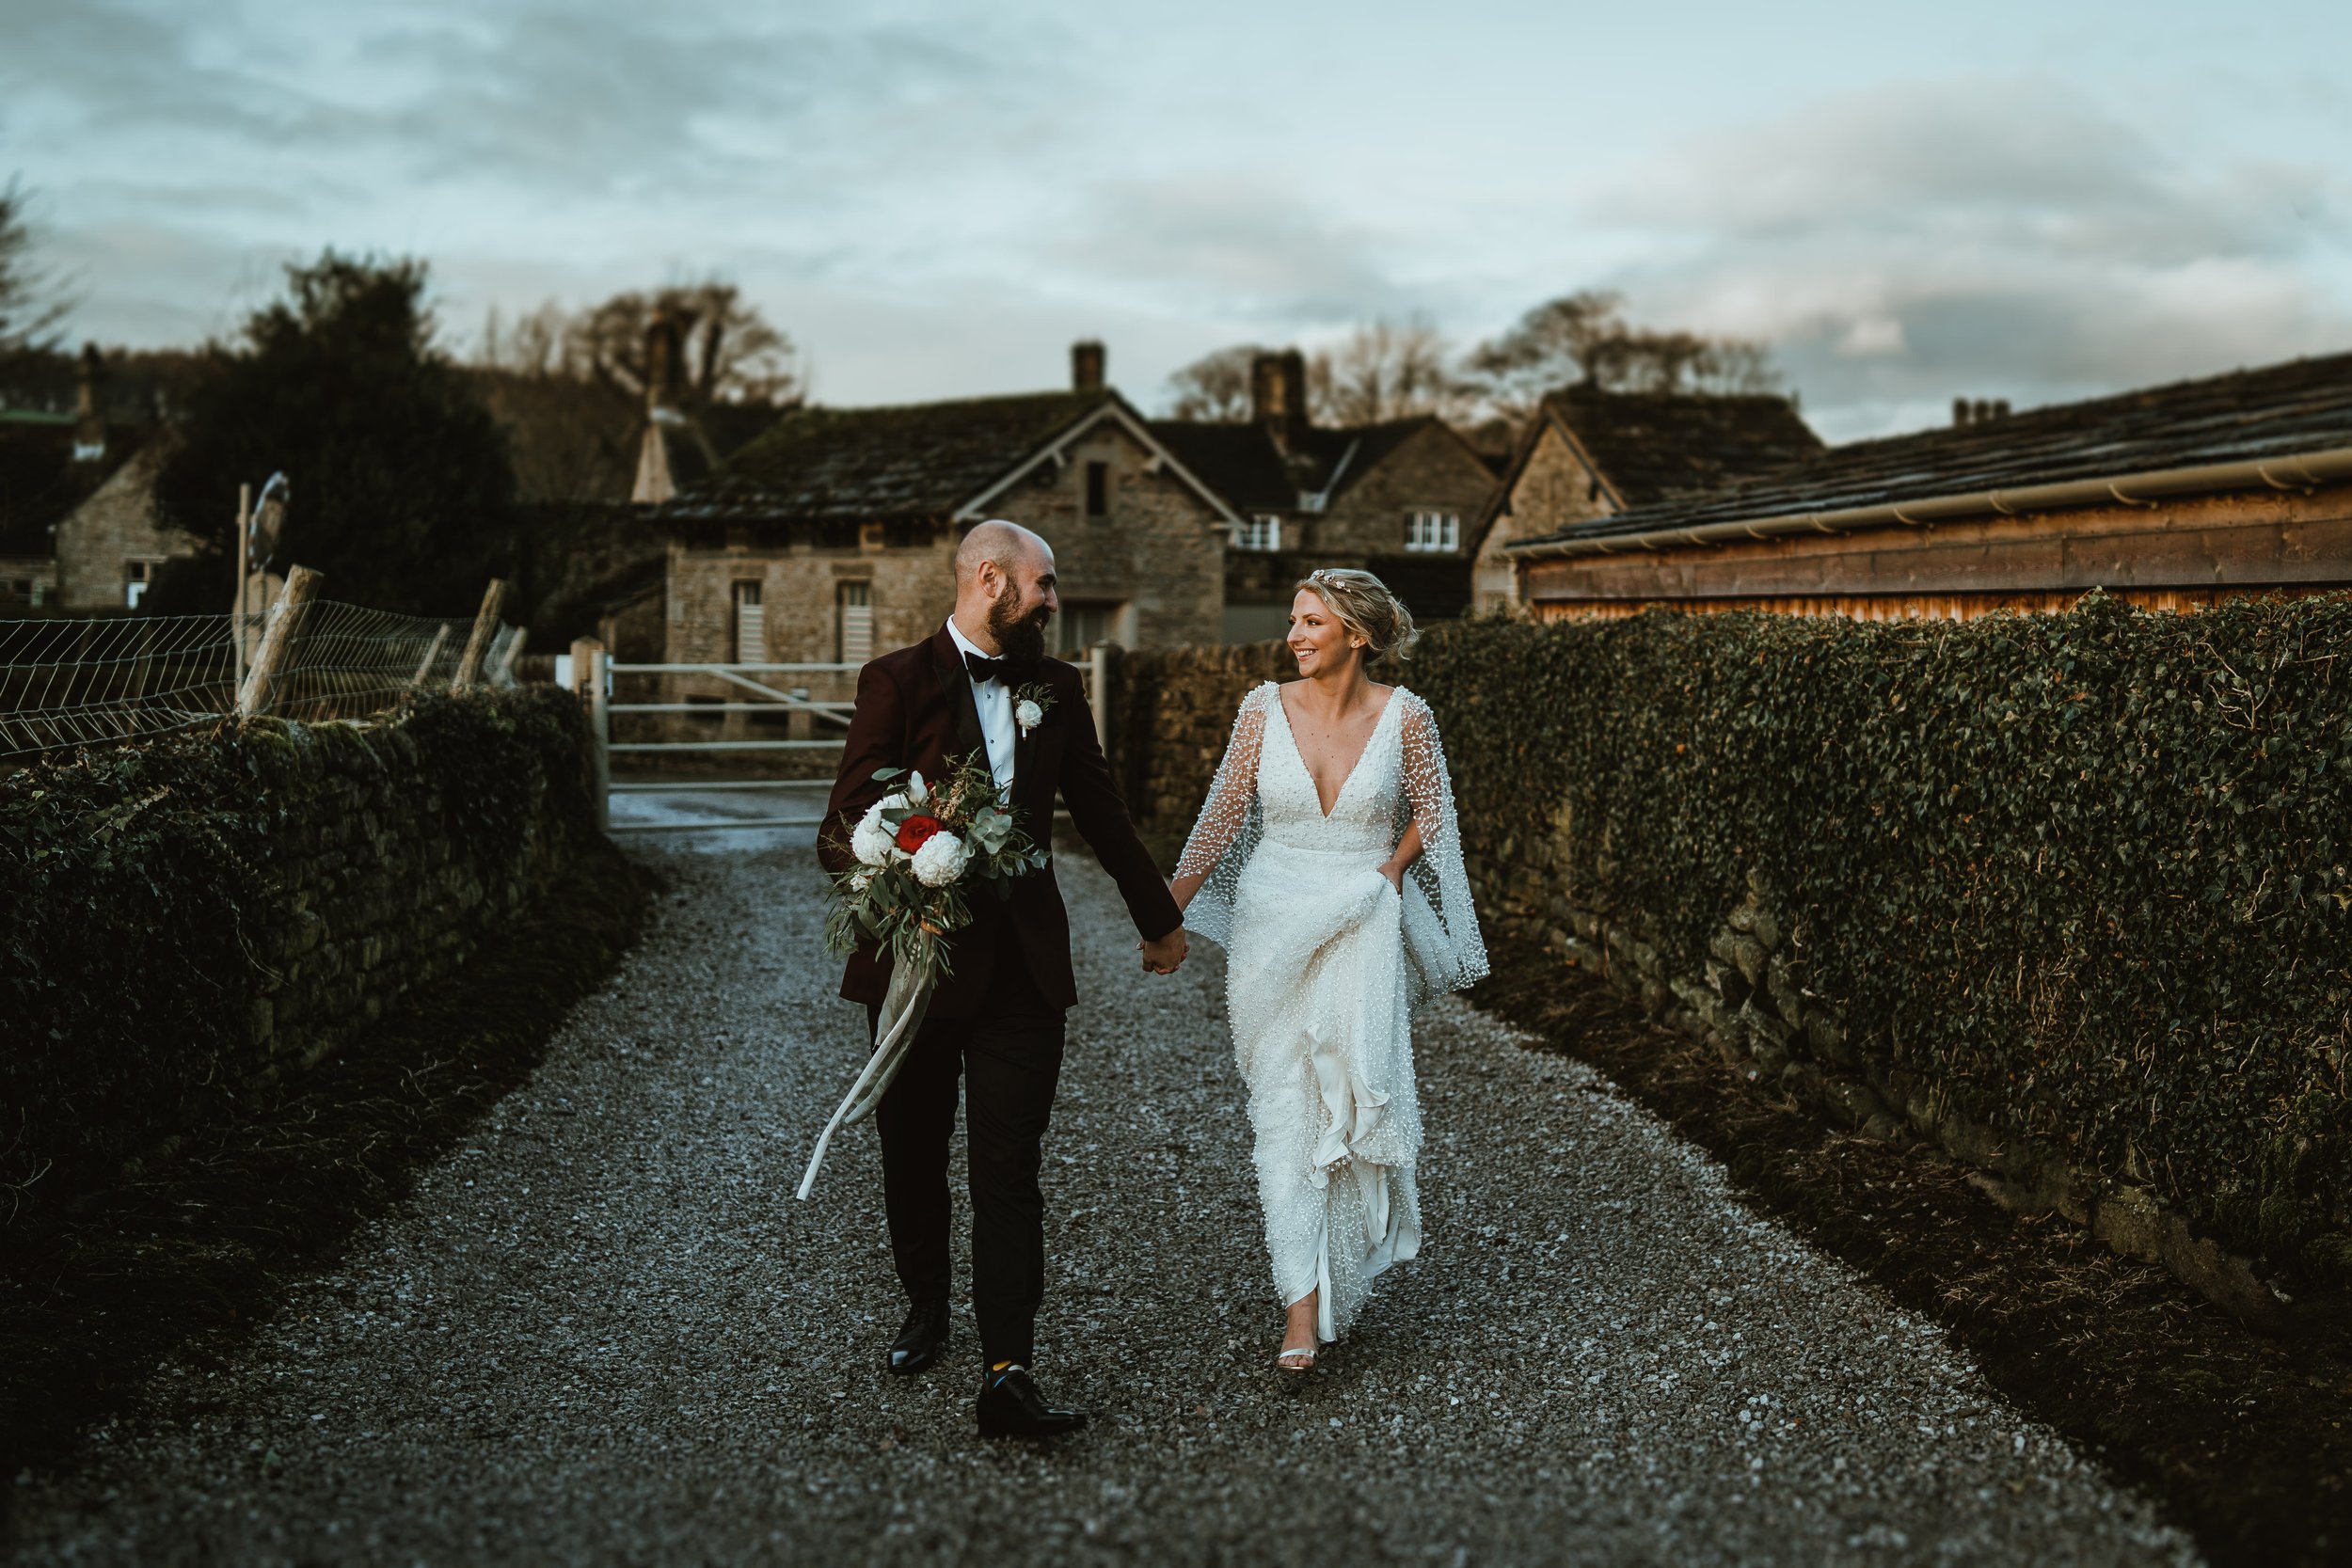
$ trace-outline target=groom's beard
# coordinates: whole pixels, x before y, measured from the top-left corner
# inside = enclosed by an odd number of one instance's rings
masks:
[[[1027,616],[1019,615],[1017,591],[1010,591],[990,603],[986,618],[987,628],[1004,656],[1019,663],[1033,663],[1043,657],[1046,650],[1045,632],[1053,611],[1042,606]]]

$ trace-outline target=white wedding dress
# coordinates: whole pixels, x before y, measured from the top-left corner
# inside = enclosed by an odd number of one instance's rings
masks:
[[[1276,1287],[1285,1307],[1318,1290],[1318,1338],[1334,1340],[1362,1307],[1371,1281],[1391,1263],[1415,1257],[1422,1237],[1414,1168],[1422,1135],[1411,1046],[1411,1011],[1429,995],[1470,985],[1488,971],[1463,862],[1448,772],[1430,709],[1409,691],[1396,688],[1327,817],[1273,682],[1244,698],[1229,747],[1176,872],[1207,878],[1186,909],[1185,927],[1227,948],[1229,1010],[1237,1065],[1248,1092],[1256,1164]],[[1415,823],[1422,843],[1400,896],[1378,868]]]

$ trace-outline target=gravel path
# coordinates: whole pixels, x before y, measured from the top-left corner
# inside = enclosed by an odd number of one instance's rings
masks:
[[[1093,1409],[1094,1428],[1054,1448],[982,1443],[969,1425],[977,1353],[966,1304],[944,1365],[914,1380],[879,1371],[903,1306],[886,1259],[871,1129],[844,1135],[808,1204],[790,1196],[814,1132],[861,1053],[860,1021],[818,950],[819,884],[799,833],[636,838],[677,879],[651,934],[610,985],[569,1020],[543,1069],[353,1245],[341,1271],[308,1281],[228,1369],[167,1370],[68,1481],[17,1480],[15,1549],[24,1561],[1059,1563],[2195,1562],[2193,1548],[2057,1438],[2007,1407],[1940,1333],[1733,1200],[1719,1170],[1577,1065],[1519,1048],[1511,1030],[1459,1004],[1428,1016],[1419,1044],[1430,1140],[1421,1167],[1427,1241],[1303,1388],[1269,1369],[1279,1336],[1221,1009],[1222,962],[1211,949],[1169,980],[1137,974],[1115,892],[1081,852],[1062,863],[1079,940],[1081,990],[1047,1159],[1050,1277],[1039,1357],[1048,1391]]]

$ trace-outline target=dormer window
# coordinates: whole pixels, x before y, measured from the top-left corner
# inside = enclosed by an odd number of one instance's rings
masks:
[[[1257,515],[1248,518],[1235,531],[1234,546],[1238,551],[1272,552],[1281,550],[1281,518],[1276,515]]]
[[[1418,510],[1410,515],[1406,531],[1406,546],[1408,551],[1437,553],[1456,551],[1459,547],[1459,519],[1457,514]]]

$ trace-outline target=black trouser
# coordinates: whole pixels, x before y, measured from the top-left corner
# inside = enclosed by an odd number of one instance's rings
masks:
[[[914,1302],[946,1300],[950,1289],[948,1158],[961,1075],[965,1078],[968,1183],[973,1214],[973,1296],[985,1360],[1030,1365],[1044,1274],[1041,1152],[1057,1082],[1064,1043],[1064,1012],[1046,1002],[1009,940],[995,964],[989,993],[976,1017],[926,1021],[876,1115],[883,1163],[886,1212],[897,1272]]]

